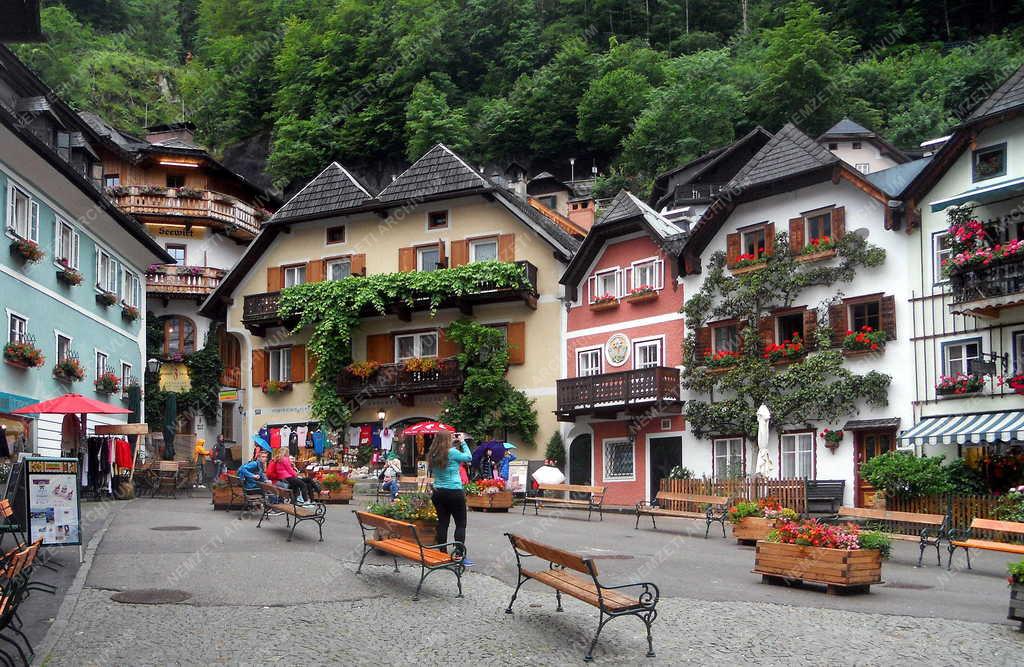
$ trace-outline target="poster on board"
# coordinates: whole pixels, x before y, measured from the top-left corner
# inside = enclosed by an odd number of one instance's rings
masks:
[[[25,483],[28,514],[28,531],[31,542],[42,538],[44,546],[73,546],[82,545],[80,500],[79,461],[74,458],[56,458],[26,457],[25,462]]]

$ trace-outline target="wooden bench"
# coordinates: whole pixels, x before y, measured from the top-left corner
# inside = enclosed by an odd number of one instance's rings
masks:
[[[588,500],[565,498],[559,498],[543,496],[527,496],[523,501],[523,514],[525,515],[527,503],[532,503],[535,508],[535,516],[538,512],[539,507],[546,504],[559,505],[574,507],[586,507],[588,511],[588,522],[590,519],[593,511],[597,510],[603,522],[603,504],[606,487],[569,484],[538,484],[538,491],[549,492],[560,492],[567,493],[572,492],[589,494]]]
[[[461,577],[465,569],[463,564],[466,554],[465,544],[458,542],[452,542],[434,545],[423,545],[413,524],[370,513],[354,510],[363,538],[363,552],[357,571],[359,573],[367,555],[375,549],[390,554],[394,561],[394,571],[399,573],[398,564],[399,557],[419,564],[421,568],[420,579],[412,600],[418,600],[423,581],[432,573],[439,570],[449,570],[456,575],[458,590],[458,599],[463,597]],[[451,555],[446,551],[449,546],[452,550]],[[373,534],[373,538],[368,540],[368,534]]]
[[[705,519],[706,523],[705,537],[707,539],[711,524],[717,521],[721,526],[724,539],[726,535],[725,524],[728,517],[728,510],[732,500],[726,496],[717,496],[677,492],[659,491],[653,504],[643,502],[636,504],[636,516],[635,529],[638,529],[640,517],[645,515],[651,517],[653,528],[657,528],[655,518],[657,516],[680,518]],[[689,504],[708,505],[703,511],[692,511],[665,509],[662,504],[669,501]]]
[[[807,511],[810,512],[810,506],[812,502],[817,503],[829,503],[829,513],[836,513],[837,507],[842,505],[845,492],[845,480],[815,480],[805,479],[805,494],[807,506]]]
[[[937,563],[941,567],[940,541],[945,536],[947,520],[947,515],[892,511],[870,508],[845,507],[841,507],[837,513],[829,522],[841,521],[846,518],[855,519],[870,525],[874,522],[880,521],[904,523],[922,527],[917,535],[909,535],[891,532],[883,530],[887,536],[893,539],[919,542],[919,556],[917,567],[922,567],[923,554],[926,547],[932,546],[936,549]]]
[[[1002,532],[1018,536],[1024,541],[1024,522],[1016,522],[977,518],[973,518],[968,529],[963,531],[949,530],[949,561],[947,565],[947,570],[951,568],[953,552],[958,547],[963,548],[966,554],[968,570],[971,568],[969,549],[973,548],[1021,555],[1024,554],[1024,544],[980,539],[970,537],[972,530],[985,530]]]
[[[599,626],[583,660],[592,661],[592,654],[604,625],[612,619],[623,616],[637,616],[647,627],[648,657],[654,657],[651,627],[657,616],[656,606],[659,599],[659,590],[653,583],[641,582],[615,586],[604,586],[598,579],[598,568],[593,559],[536,542],[507,532],[517,560],[518,582],[505,614],[513,614],[512,607],[523,584],[531,578],[556,590],[557,612],[562,612],[562,592],[599,609]],[[548,562],[548,568],[524,569],[523,558],[535,557]],[[630,588],[638,589],[636,598],[619,591]],[[581,573],[586,576],[575,575],[570,570]]]
[[[285,516],[286,526],[291,528],[287,540],[290,542],[298,523],[305,521],[313,521],[318,525],[319,535],[319,541],[323,542],[322,527],[326,517],[326,506],[322,503],[315,503],[313,509],[297,504],[295,492],[288,488],[283,488],[267,482],[256,482],[264,494],[262,501],[263,511],[256,528],[261,526],[263,520],[278,512]],[[277,500],[273,500],[276,495]]]
[[[263,493],[260,489],[246,490],[242,481],[238,476],[236,472],[229,472],[227,475],[227,481],[229,485],[239,489],[242,497],[241,508],[240,506],[238,519],[241,520],[245,514],[252,515],[256,510],[262,510],[263,502]]]

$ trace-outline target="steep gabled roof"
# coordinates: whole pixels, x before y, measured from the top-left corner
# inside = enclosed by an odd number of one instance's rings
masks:
[[[492,186],[486,179],[443,144],[437,144],[382,190],[377,197],[379,201],[384,203],[408,200],[421,200],[451,193],[485,189]]]
[[[362,205],[372,199],[372,195],[338,162],[333,162],[291,198],[272,216],[271,221],[278,222],[303,218],[326,216]]]
[[[843,118],[823,134],[822,137],[841,135],[858,136],[874,136],[873,132],[849,118]]]
[[[898,198],[915,177],[931,162],[933,156],[930,156],[891,167],[887,169],[867,174],[865,178],[891,197]]]
[[[817,142],[826,143],[830,141],[858,140],[870,143],[877,147],[882,155],[886,155],[898,163],[906,163],[911,159],[908,155],[871,130],[848,118],[843,118],[831,128],[817,138]]]
[[[838,157],[802,132],[793,123],[787,123],[734,177],[729,184],[730,189],[751,187],[766,184],[792,176],[834,165],[841,161]]]
[[[965,120],[964,124],[970,124],[990,117],[995,116],[1024,107],[1024,65],[1022,65],[998,88],[987,98],[979,104]]]

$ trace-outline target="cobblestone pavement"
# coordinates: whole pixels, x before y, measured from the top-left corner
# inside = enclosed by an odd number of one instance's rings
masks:
[[[556,613],[553,592],[531,582],[519,595],[514,616],[505,615],[515,569],[500,531],[516,526],[521,517],[472,515],[471,537],[478,566],[464,578],[465,599],[455,599],[454,577],[445,571],[430,575],[418,602],[411,601],[419,570],[405,565],[395,574],[389,561],[371,555],[362,575],[356,575],[358,531],[347,507],[332,508],[324,543],[300,534],[311,527],[301,525],[293,543],[285,542],[284,524],[255,529],[255,522],[211,510],[201,499],[173,501],[134,501],[117,513],[89,563],[81,592],[68,598],[36,664],[63,665],[334,664],[432,664],[486,662],[555,665],[579,663],[597,626],[597,610],[567,597],[564,613]],[[996,575],[982,571],[958,575],[928,590],[881,588],[866,596],[839,597],[763,585],[749,571],[753,555],[730,542],[634,531],[630,522],[608,516],[603,524],[555,518],[539,538],[580,550],[609,547],[601,566],[618,584],[637,579],[654,580],[663,589],[653,633],[657,658],[647,659],[643,624],[632,618],[615,619],[603,631],[594,656],[600,664],[806,664],[810,665],[943,664],[1024,665],[1024,636],[1004,620],[1008,594]],[[191,594],[187,602],[164,605],[132,605],[112,602],[113,592],[142,588],[174,588]],[[987,624],[933,611],[934,599],[942,595],[950,607],[974,588],[973,602],[988,611]],[[887,580],[930,581],[945,571],[891,563],[883,573]],[[653,561],[623,560],[622,551],[657,554],[657,547],[681,541],[682,546]],[[196,527],[196,531],[153,531],[153,527]],[[729,589],[728,600],[712,597],[722,587]],[[995,573],[1003,564],[995,560],[988,568]],[[711,579],[701,565],[717,572]]]

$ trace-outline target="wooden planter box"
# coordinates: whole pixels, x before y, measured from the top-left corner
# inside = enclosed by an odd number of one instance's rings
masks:
[[[228,486],[222,487],[211,488],[212,503],[215,510],[226,510],[241,509],[244,500],[241,488]]]
[[[619,307],[619,301],[615,300],[616,301],[609,301],[601,302],[590,304],[590,310],[597,312],[611,310],[615,309]]]
[[[493,511],[506,512],[512,507],[513,501],[513,495],[511,491],[502,491],[494,494],[468,495],[466,497],[467,507],[476,511]]]
[[[750,516],[752,517],[745,517],[737,523],[732,525],[732,530],[734,538],[739,542],[744,544],[753,545],[758,541],[767,539],[768,535],[776,526],[776,520]]]
[[[798,581],[825,585],[829,594],[849,592],[868,592],[871,584],[881,583],[881,551],[867,549],[851,550],[833,549],[767,542],[762,540],[756,543],[756,551],[754,573],[761,574],[765,583],[787,583]]]
[[[763,269],[766,265],[766,262],[760,262],[760,263],[739,267],[729,269],[732,275],[736,276],[753,272]]]
[[[831,249],[812,253],[798,255],[794,259],[798,262],[813,262],[831,258],[836,256],[837,252],[835,248]]]
[[[1010,593],[1008,619],[1020,622],[1020,630],[1024,633],[1024,583],[1012,583]]]
[[[872,355],[880,355],[885,349],[884,345],[881,345],[879,350],[862,349],[858,350],[849,350],[843,349],[842,354],[846,357],[858,357]]]
[[[415,527],[417,535],[422,545],[427,546],[435,544],[437,523],[435,522],[414,521],[412,522]],[[387,539],[395,536],[385,529],[378,529],[377,534],[379,539]]]
[[[627,295],[622,299],[625,301],[636,304],[650,302],[656,300],[658,297],[658,291],[652,291],[650,292],[645,292],[632,295]]]
[[[317,501],[328,504],[348,504],[353,497],[354,489],[354,485],[343,484],[338,490],[329,492],[326,488],[318,494]]]

